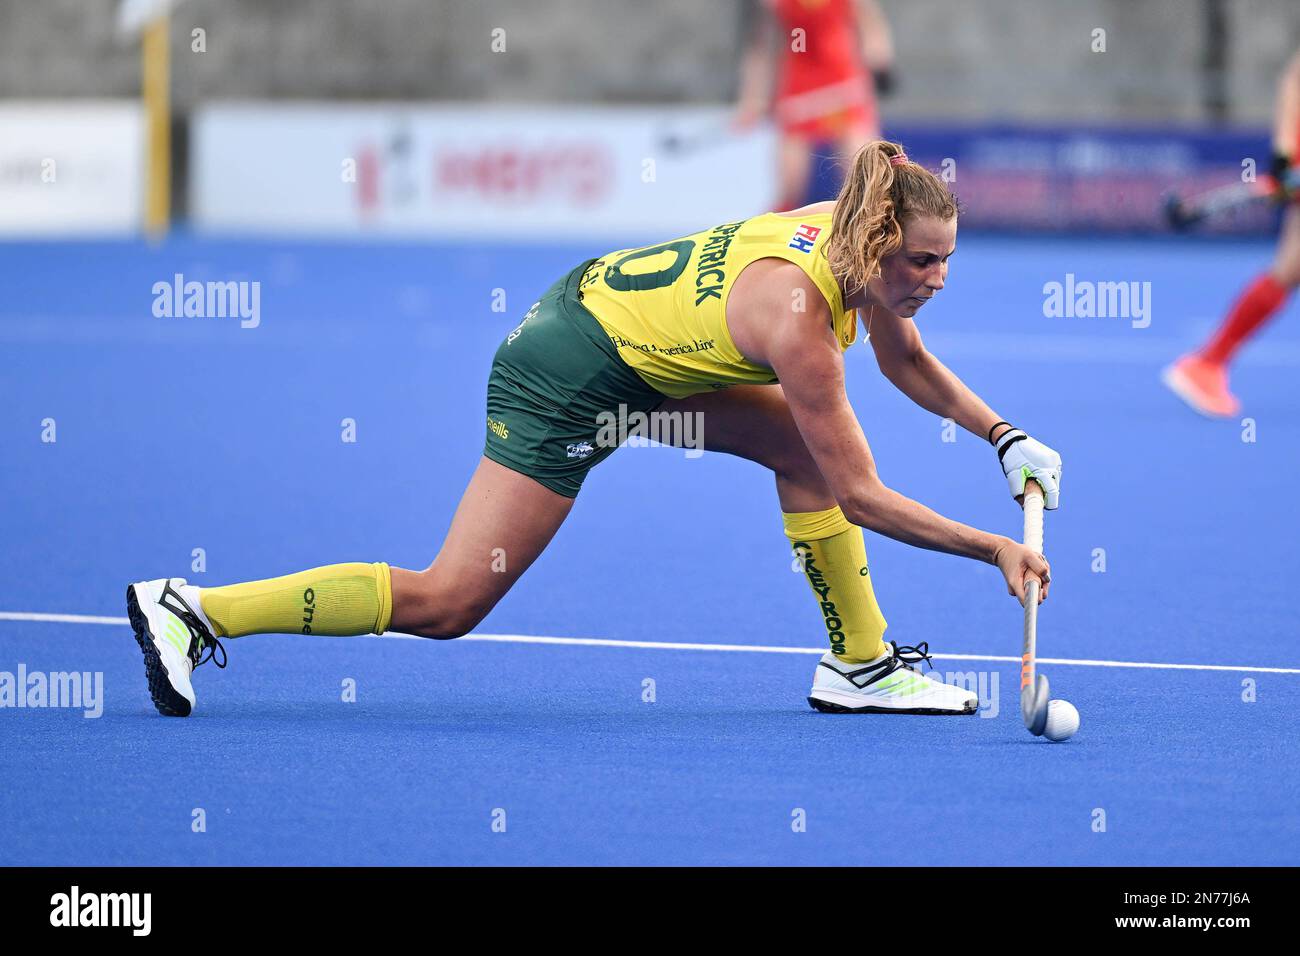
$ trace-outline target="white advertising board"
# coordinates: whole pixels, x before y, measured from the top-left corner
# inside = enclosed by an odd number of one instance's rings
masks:
[[[766,128],[741,136],[727,132],[724,108],[596,108],[298,104],[231,104],[202,106],[192,120],[191,221],[197,228],[228,231],[404,234],[514,238],[579,237],[641,232],[683,232],[767,209],[773,198],[773,136]]]
[[[137,232],[142,224],[143,124],[139,103],[129,101],[0,101],[0,236],[42,236],[127,234]]]

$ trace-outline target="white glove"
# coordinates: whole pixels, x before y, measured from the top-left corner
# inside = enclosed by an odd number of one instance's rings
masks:
[[[1004,473],[1008,479],[1012,496],[1018,499],[1023,495],[1027,480],[1032,478],[1041,485],[1044,493],[1044,507],[1048,510],[1057,509],[1059,501],[1059,487],[1062,464],[1060,455],[1049,447],[1031,438],[1022,430],[1012,427],[1001,435],[996,442],[997,451]]]

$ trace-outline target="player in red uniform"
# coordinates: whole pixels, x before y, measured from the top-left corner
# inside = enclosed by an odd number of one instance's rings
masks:
[[[1228,388],[1228,366],[1239,349],[1285,302],[1291,292],[1300,282],[1300,208],[1293,194],[1284,198],[1291,200],[1285,212],[1277,251],[1271,269],[1255,278],[1239,296],[1223,322],[1205,345],[1181,358],[1164,372],[1164,382],[1195,410],[1210,417],[1234,417],[1240,410],[1240,403]],[[1280,184],[1284,174],[1300,161],[1300,51],[1296,52],[1282,74],[1279,84],[1274,123],[1272,178]]]
[[[800,207],[806,199],[815,143],[832,143],[837,161],[844,165],[864,142],[881,138],[875,87],[886,90],[894,61],[889,25],[875,0],[761,0],[758,18],[743,60],[736,126],[746,128],[771,109],[779,130],[777,210]],[[774,47],[780,50],[775,95],[768,99]]]

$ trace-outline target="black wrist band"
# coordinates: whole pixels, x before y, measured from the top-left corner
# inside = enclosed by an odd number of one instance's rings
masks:
[[[1011,446],[1028,438],[1027,434],[1021,430],[1014,427],[1002,433],[995,446],[999,461],[1003,462],[1007,453]]]
[[[1000,425],[1006,425],[1010,428],[1015,428],[1009,422],[1003,421],[998,421],[989,430],[988,440],[990,444],[994,444],[993,433]]]

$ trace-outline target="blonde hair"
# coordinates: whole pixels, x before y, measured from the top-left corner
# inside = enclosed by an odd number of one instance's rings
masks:
[[[943,182],[933,173],[908,159],[900,143],[876,141],[865,144],[858,150],[836,200],[832,223],[832,234],[824,250],[834,275],[848,295],[852,295],[879,273],[881,260],[897,251],[902,245],[902,221],[910,216],[927,215],[949,220],[958,216],[958,204]]]

